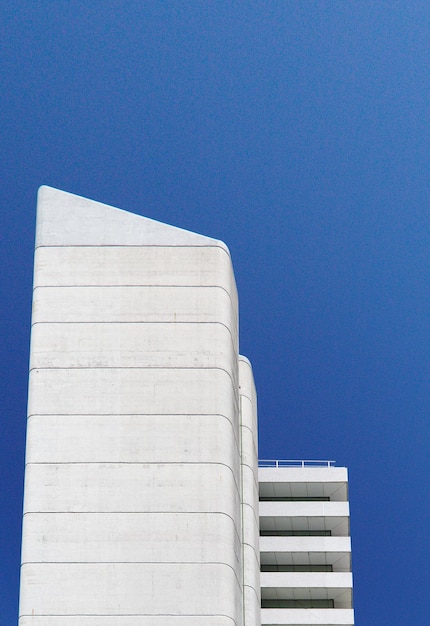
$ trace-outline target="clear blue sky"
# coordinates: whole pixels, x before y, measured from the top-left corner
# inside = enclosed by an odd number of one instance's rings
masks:
[[[329,458],[349,467],[357,625],[398,626],[428,624],[429,565],[430,257],[429,193],[430,189],[430,3],[418,0],[322,1],[86,1],[15,1],[0,5],[1,333],[2,410],[1,414],[0,625],[16,626],[35,207],[37,187],[46,184],[223,240],[229,245],[235,267],[241,306],[241,350],[253,363],[259,398],[261,458]]]

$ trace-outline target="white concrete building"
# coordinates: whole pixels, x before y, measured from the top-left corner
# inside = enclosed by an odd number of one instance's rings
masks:
[[[304,624],[302,608],[265,608],[269,600],[303,597],[287,590],[308,586],[313,597],[324,589],[336,589],[332,608],[310,609],[307,624],[351,624],[350,573],[264,571],[262,575],[263,609],[260,613],[259,524],[256,398],[250,363],[238,354],[237,295],[229,252],[224,243],[47,187],[39,191],[34,282],[19,626],[259,626],[263,624]],[[347,499],[337,502],[261,502],[261,532],[277,527],[299,506],[298,519],[346,518]],[[309,474],[305,468],[306,479],[283,475],[284,470],[261,469],[261,495],[283,493],[296,482],[320,486],[329,497],[340,492],[325,485],[347,483],[343,468],[329,468],[330,476]],[[288,537],[261,537],[262,566],[284,562],[287,553],[299,552],[300,545],[288,545]],[[349,554],[349,550],[322,537],[312,545],[330,561],[332,553]],[[330,622],[316,621],[329,613]]]

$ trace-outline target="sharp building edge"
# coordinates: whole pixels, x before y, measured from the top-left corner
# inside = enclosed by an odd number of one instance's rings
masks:
[[[19,626],[208,626],[353,625],[353,615],[346,469],[331,467],[300,467],[270,462],[258,468],[257,407],[251,364],[238,353],[238,312],[237,293],[229,251],[224,243],[48,187],[41,187],[38,201],[28,411]]]

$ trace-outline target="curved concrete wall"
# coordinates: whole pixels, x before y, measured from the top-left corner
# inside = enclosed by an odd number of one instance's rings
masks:
[[[239,381],[241,436],[242,524],[243,564],[243,579],[244,621],[247,626],[260,626],[261,622],[260,613],[260,567],[259,544],[259,522],[258,465],[257,403],[251,365],[247,358],[239,355]]]

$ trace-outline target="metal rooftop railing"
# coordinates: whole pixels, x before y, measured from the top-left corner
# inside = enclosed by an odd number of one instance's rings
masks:
[[[276,460],[258,459],[258,466],[262,468],[271,468],[294,467],[333,467],[336,461],[330,460]]]

